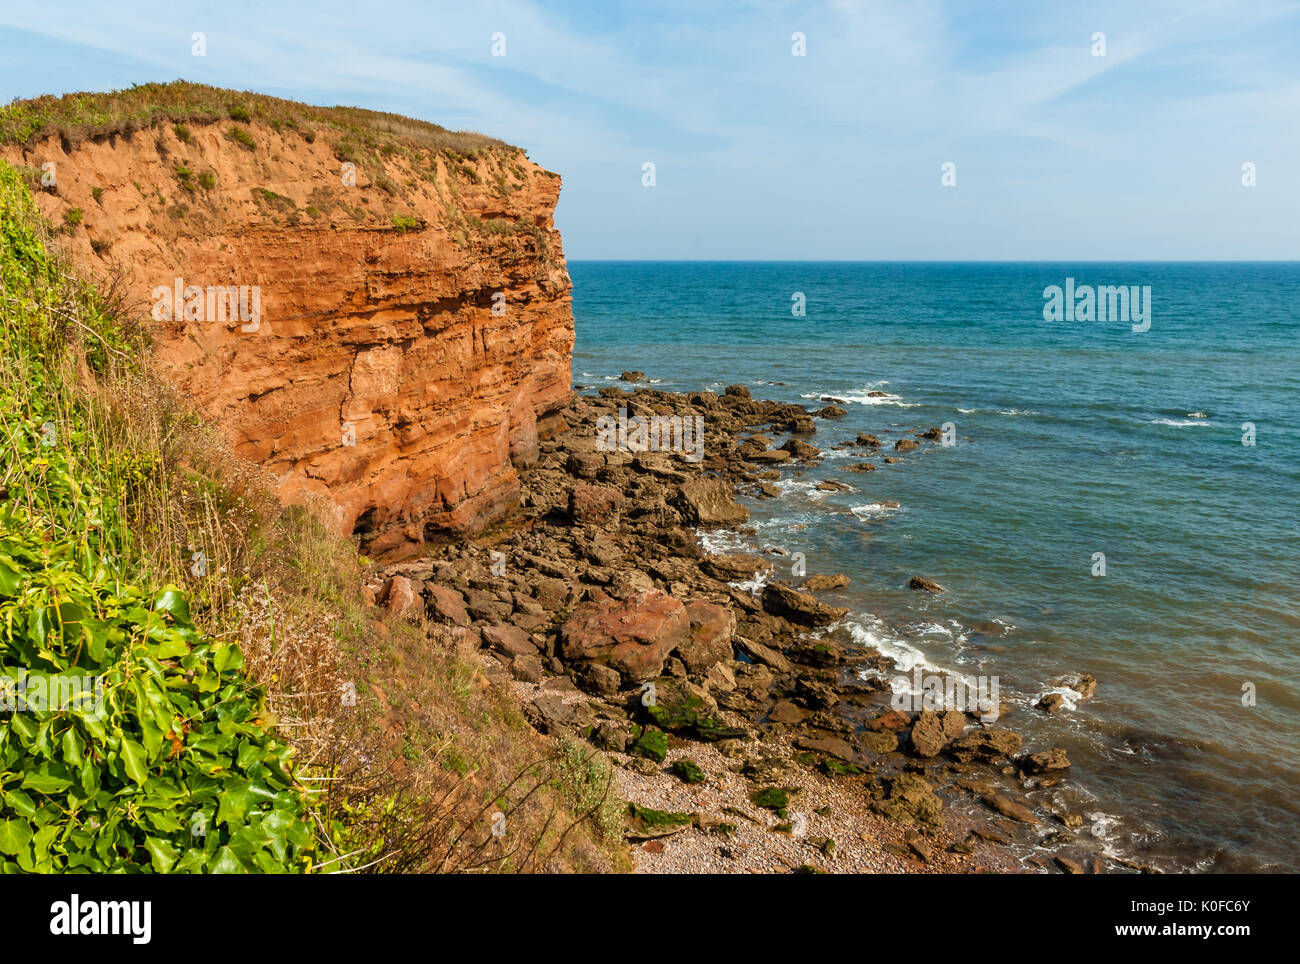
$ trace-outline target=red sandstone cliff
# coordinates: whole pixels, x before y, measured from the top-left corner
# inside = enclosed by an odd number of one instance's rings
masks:
[[[428,538],[475,531],[510,510],[519,489],[514,465],[536,457],[538,419],[563,404],[569,391],[573,331],[569,280],[552,217],[561,182],[513,148],[487,141],[482,148],[459,150],[393,136],[361,142],[347,130],[263,122],[164,124],[73,144],[58,136],[0,149],[3,159],[35,169],[52,161],[57,185],[36,195],[48,220],[64,227],[73,258],[94,277],[116,273],[154,340],[158,365],[243,454],[274,471],[287,501],[318,493],[334,505],[339,526],[360,534],[365,551],[381,559],[411,554]],[[190,319],[155,322],[149,314],[178,277],[185,286],[256,286],[260,291],[260,324]],[[347,183],[348,163],[355,163],[355,185]]]

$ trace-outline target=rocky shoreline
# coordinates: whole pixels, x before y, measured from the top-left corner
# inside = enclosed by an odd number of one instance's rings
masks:
[[[528,721],[544,734],[588,740],[618,764],[617,794],[628,802],[627,837],[640,872],[995,872],[1028,869],[1080,873],[1117,869],[1079,831],[1084,816],[1033,803],[1024,793],[1068,778],[1069,760],[1060,748],[1024,754],[1022,737],[995,719],[942,706],[913,712],[891,705],[890,661],[835,631],[847,612],[817,597],[849,583],[843,574],[802,575],[802,563],[778,546],[756,554],[712,554],[701,548],[700,530],[744,527],[750,513],[735,495],[779,498],[783,467],[814,471],[823,454],[808,439],[846,413],[832,404],[819,409],[755,399],[745,386],[730,386],[723,395],[605,387],[595,395],[573,394],[567,407],[539,422],[538,461],[522,468],[520,509],[504,526],[477,540],[429,547],[426,557],[386,568],[368,584],[375,602],[396,613],[429,620],[463,647],[477,652],[489,676],[516,689]],[[848,470],[869,473],[940,439],[939,428],[923,428],[889,441],[865,433],[836,445],[862,455]],[[648,451],[635,426],[671,424],[679,451]],[[612,447],[598,429],[603,419],[635,427]],[[1097,684],[1084,673],[1069,682],[1086,698]],[[691,423],[707,426],[698,449],[689,450]],[[940,593],[943,588],[917,575],[911,589]]]

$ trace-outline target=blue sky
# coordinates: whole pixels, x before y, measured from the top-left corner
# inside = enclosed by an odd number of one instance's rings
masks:
[[[325,104],[356,104],[499,136],[565,177],[557,219],[569,258],[734,259],[1292,259],[1300,257],[1300,3],[1296,0],[953,2],[906,0],[812,3],[405,2],[193,3],[77,1],[5,5],[0,11],[0,100],[180,78]],[[191,34],[206,33],[206,56],[191,55]],[[941,186],[943,163],[956,164],[956,187]],[[1255,164],[1257,186],[1241,186],[1245,162]],[[641,184],[645,161],[656,164],[656,186]],[[806,56],[791,55],[795,31],[806,36]],[[505,56],[492,56],[492,34],[505,34]],[[1105,33],[1106,56],[1092,55],[1096,32]]]

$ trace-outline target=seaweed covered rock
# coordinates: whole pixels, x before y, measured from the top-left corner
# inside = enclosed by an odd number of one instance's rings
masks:
[[[873,809],[892,819],[902,823],[919,823],[934,826],[943,825],[942,802],[935,794],[930,783],[922,777],[915,774],[903,773],[887,779],[883,796],[872,802]]]

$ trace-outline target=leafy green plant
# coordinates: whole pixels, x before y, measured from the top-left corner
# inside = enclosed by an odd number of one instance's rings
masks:
[[[57,320],[71,304],[96,350],[80,349],[93,371],[126,354],[123,339],[91,305],[74,303],[39,234],[40,219],[18,172],[0,163],[0,437],[8,470],[0,496],[0,872],[273,872],[311,869],[318,849],[308,798],[293,774],[291,751],[275,734],[263,691],[245,678],[239,646],[200,632],[193,619],[191,594],[175,585],[152,587],[134,582],[122,561],[132,557],[134,536],[122,513],[126,492],[156,469],[149,461],[100,445],[88,396],[73,391],[64,370],[68,344]]]

